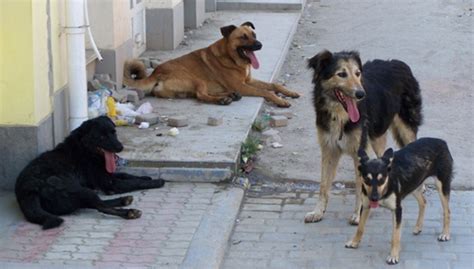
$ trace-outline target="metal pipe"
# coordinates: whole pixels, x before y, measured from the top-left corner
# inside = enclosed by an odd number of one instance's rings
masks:
[[[96,45],[95,41],[91,32],[89,20],[88,11],[88,4],[87,6],[88,1],[86,0],[84,0],[84,17],[85,23],[87,30],[88,36],[91,43],[91,45],[99,61],[102,61],[103,59]]]
[[[70,122],[69,126],[70,130],[75,129],[88,119],[87,102],[87,81],[86,74],[85,51],[85,44],[84,35],[85,31],[84,18],[84,0],[67,0],[66,5],[67,22],[65,29],[67,39],[68,57],[68,72],[69,100],[69,110]]]

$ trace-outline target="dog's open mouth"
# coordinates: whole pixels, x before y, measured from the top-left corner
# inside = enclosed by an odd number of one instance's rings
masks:
[[[379,202],[377,201],[370,201],[369,203],[369,207],[372,208],[377,208],[379,206]]]
[[[118,155],[117,157],[116,153],[108,151],[104,149],[100,149],[101,152],[103,153],[105,161],[105,167],[108,173],[114,173],[116,170],[116,160],[118,159]]]
[[[355,123],[359,121],[360,117],[360,114],[357,105],[356,100],[343,94],[339,89],[334,89],[335,95],[338,100],[342,105],[347,112],[348,112],[350,120]]]
[[[243,48],[245,47],[241,47],[237,49],[238,52],[240,57],[245,59],[249,60],[249,61],[251,65],[254,69],[258,69],[260,65],[258,60],[255,54],[254,50]]]

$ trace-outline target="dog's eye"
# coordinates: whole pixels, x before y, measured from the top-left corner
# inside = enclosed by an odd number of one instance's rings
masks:
[[[337,73],[338,76],[342,78],[346,78],[347,77],[347,73],[345,72],[341,72]]]
[[[248,37],[245,33],[242,37],[241,35],[241,39],[246,40],[248,40]]]
[[[362,72],[358,71],[354,74],[358,77],[360,77],[361,73]]]

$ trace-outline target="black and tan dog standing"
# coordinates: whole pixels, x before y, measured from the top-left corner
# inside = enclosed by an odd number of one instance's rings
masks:
[[[370,160],[364,150],[359,150],[360,165],[359,171],[363,179],[361,217],[357,231],[352,240],[346,243],[346,248],[357,248],[361,240],[369,213],[371,208],[376,208],[380,205],[389,209],[393,212],[393,229],[390,255],[386,259],[387,264],[395,264],[399,262],[402,210],[401,202],[408,194],[413,194],[419,204],[419,211],[417,221],[413,232],[416,236],[422,231],[426,201],[423,195],[423,183],[429,176],[434,176],[436,185],[440,198],[443,210],[443,228],[441,233],[438,237],[438,241],[448,241],[450,237],[450,212],[449,205],[450,189],[453,172],[453,160],[446,142],[440,139],[432,138],[421,138],[394,153],[392,149],[388,149],[381,158]]]
[[[333,53],[326,51],[322,51],[310,59],[308,64],[314,71],[313,81],[314,85],[314,103],[316,115],[316,123],[319,143],[321,150],[321,180],[319,202],[314,210],[305,215],[305,222],[317,222],[322,219],[327,207],[329,193],[339,160],[342,154],[349,154],[353,159],[355,168],[359,166],[357,152],[360,147],[366,149],[369,141],[377,156],[381,156],[385,149],[387,129],[391,128],[393,135],[400,148],[416,139],[418,129],[422,121],[421,108],[422,104],[419,86],[408,65],[398,60],[375,60],[362,64],[358,53],[353,51]],[[350,219],[350,224],[357,224],[359,220],[360,205],[361,180],[356,172],[356,200],[354,212]]]
[[[260,64],[254,52],[262,48],[262,43],[257,40],[254,25],[250,22],[246,22],[239,26],[230,25],[221,28],[222,38],[205,48],[194,51],[178,58],[167,61],[156,67],[151,75],[147,77],[144,64],[138,60],[127,61],[124,66],[124,84],[131,87],[141,89],[148,93],[152,92],[156,97],[173,98],[184,96],[189,97],[195,97],[204,102],[227,105],[240,99],[242,95],[247,96],[258,96],[263,97],[281,107],[289,107],[290,103],[276,94],[276,93],[295,98],[300,97],[297,93],[291,91],[280,85],[256,80],[251,77],[251,68],[258,69]]]

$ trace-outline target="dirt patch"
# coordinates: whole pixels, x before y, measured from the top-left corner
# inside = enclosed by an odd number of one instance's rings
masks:
[[[470,189],[474,187],[472,180],[473,146],[472,134],[474,130],[472,118],[473,106],[473,82],[472,19],[472,7],[470,2],[450,3],[438,0],[436,4],[421,1],[397,5],[390,2],[362,1],[337,1],[309,2],[303,14],[285,63],[277,81],[302,94],[301,98],[293,100],[291,110],[294,114],[287,127],[277,128],[283,147],[279,148],[265,147],[258,156],[256,171],[261,175],[282,181],[305,181],[320,182],[320,150],[316,139],[315,114],[312,103],[312,92],[311,73],[306,67],[306,60],[325,48],[333,51],[346,50],[359,50],[363,61],[376,58],[385,59],[399,59],[408,63],[420,83],[423,99],[423,111],[425,120],[419,132],[419,137],[429,136],[441,138],[447,141],[455,161],[456,176],[452,183],[455,188]],[[346,156],[341,159],[335,181],[350,183],[355,177],[352,160]],[[273,108],[266,104],[262,111],[264,113]],[[395,147],[394,141],[389,141],[389,146]]]

